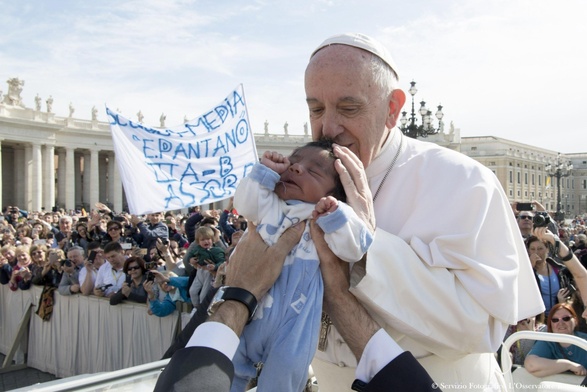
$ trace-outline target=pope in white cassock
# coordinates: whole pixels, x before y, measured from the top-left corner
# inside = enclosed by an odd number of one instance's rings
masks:
[[[393,338],[403,350],[411,351],[443,391],[458,390],[475,383],[477,390],[506,391],[503,378],[494,357],[508,326],[543,311],[543,306],[520,233],[507,198],[496,176],[487,168],[464,155],[436,145],[405,137],[395,126],[406,95],[397,88],[397,69],[386,49],[371,38],[357,34],[346,34],[327,39],[312,55],[304,77],[313,139],[329,137],[342,147],[341,160],[351,174],[361,172],[360,162],[364,166],[370,192],[362,192],[360,176],[354,176],[357,194],[374,199],[373,205],[364,201],[364,211],[376,220],[375,242],[367,254],[366,263],[355,263],[351,272],[351,291],[387,333],[373,335],[361,357],[356,374],[357,360],[333,326],[328,329],[328,341],[325,351],[318,351],[312,365],[322,392],[347,391],[355,378],[369,379],[396,354],[377,340]],[[353,152],[360,160],[351,158]]]

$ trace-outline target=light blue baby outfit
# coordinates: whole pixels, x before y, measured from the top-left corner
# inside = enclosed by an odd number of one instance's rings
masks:
[[[260,301],[253,321],[244,329],[237,352],[234,358],[235,374],[231,392],[243,392],[250,379],[256,377],[256,364],[263,363],[257,386],[257,391],[301,392],[306,382],[308,370],[316,349],[319,333],[322,308],[323,286],[316,249],[310,235],[310,228],[307,224],[302,238],[286,258],[283,269],[275,284]],[[257,230],[268,245],[272,245],[286,229],[297,223],[309,219],[316,205],[298,201],[283,201],[273,192],[280,175],[262,164],[256,164],[249,175],[241,181],[235,194],[234,205],[238,212],[257,225]],[[372,234],[349,206],[340,201],[335,212],[319,218],[317,222],[325,233],[325,239],[332,251],[340,258],[349,262],[360,260],[373,240]]]

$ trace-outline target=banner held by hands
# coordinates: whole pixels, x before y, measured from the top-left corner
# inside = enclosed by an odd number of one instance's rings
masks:
[[[115,156],[131,214],[144,214],[153,212],[179,209],[222,200],[232,196],[240,180],[247,175],[252,167],[258,160],[254,139],[250,126],[243,87],[240,85],[219,104],[195,119],[179,126],[162,128],[152,128],[140,123],[134,122],[111,110],[106,108],[113,139]]]

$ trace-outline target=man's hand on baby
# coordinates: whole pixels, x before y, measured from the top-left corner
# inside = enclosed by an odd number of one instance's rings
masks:
[[[288,158],[277,152],[273,151],[265,151],[261,159],[261,163],[274,171],[279,174],[281,174],[289,168],[290,164]]]
[[[326,215],[335,211],[338,207],[338,203],[337,199],[331,196],[327,196],[320,199],[316,205],[314,210],[312,214],[313,219],[317,219],[318,217]]]

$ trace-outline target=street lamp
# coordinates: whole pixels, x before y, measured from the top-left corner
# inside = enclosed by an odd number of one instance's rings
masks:
[[[558,153],[556,160],[553,164],[549,164],[545,166],[545,170],[550,177],[555,177],[557,180],[557,208],[555,216],[555,221],[560,221],[564,220],[564,213],[561,208],[561,203],[560,182],[561,178],[568,177],[571,173],[573,166],[570,161],[563,161],[560,153]]]
[[[413,138],[424,137],[435,134],[443,130],[443,124],[442,119],[444,115],[442,111],[442,106],[438,105],[435,116],[438,120],[439,123],[438,128],[434,128],[432,122],[432,112],[425,106],[427,102],[423,101],[420,102],[420,108],[418,111],[421,117],[421,125],[417,125],[416,122],[417,122],[415,108],[414,97],[418,90],[415,86],[416,82],[412,80],[410,89],[408,91],[412,97],[412,105],[410,117],[407,117],[407,112],[403,110],[400,120],[401,125],[400,130],[407,136]]]

